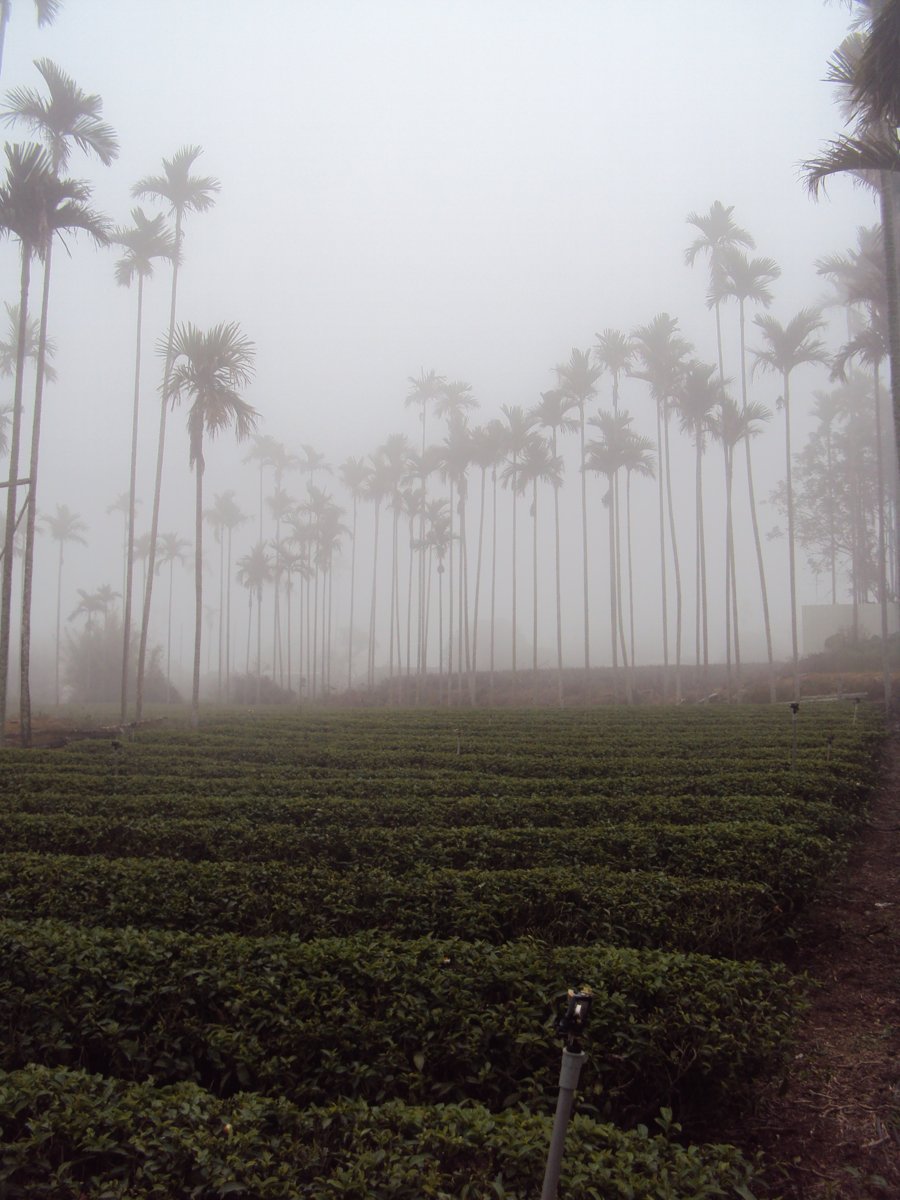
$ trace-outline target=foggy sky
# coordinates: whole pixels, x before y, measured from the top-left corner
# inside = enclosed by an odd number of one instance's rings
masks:
[[[686,269],[682,254],[696,233],[684,217],[721,199],[783,270],[771,312],[783,321],[826,295],[814,259],[852,246],[857,226],[876,220],[872,198],[844,179],[830,183],[825,201],[811,202],[799,180],[799,166],[841,127],[832,86],[822,82],[827,58],[848,30],[848,10],[819,0],[592,0],[359,0],[66,0],[54,26],[38,30],[31,4],[17,0],[8,32],[0,89],[42,85],[31,60],[49,56],[87,91],[99,93],[122,146],[119,160],[107,170],[73,152],[68,173],[95,184],[95,203],[120,224],[129,224],[131,185],[187,143],[204,147],[196,172],[217,176],[223,187],[213,211],[187,219],[178,318],[202,326],[235,320],[257,345],[257,377],[246,395],[264,417],[260,430],[289,444],[311,443],[333,463],[371,452],[390,432],[419,437],[415,412],[404,407],[408,377],[423,367],[472,384],[483,421],[499,414],[500,404],[533,405],[554,381],[552,367],[609,325],[626,331],[668,310],[707,362],[716,356],[705,264]],[[68,502],[90,525],[91,549],[67,549],[67,588],[118,584],[121,525],[105,509],[127,485],[135,293],[113,283],[114,250],[98,252],[77,241],[55,258],[51,318],[59,382],[47,390],[40,511]],[[139,533],[149,522],[159,365],[152,348],[166,326],[169,279],[161,270],[147,289]],[[192,537],[192,495],[182,414],[171,420],[161,529]],[[234,486],[248,512],[256,512],[256,476],[228,435],[207,454],[206,495]],[[778,421],[756,447],[763,498],[784,472]],[[55,596],[55,549],[46,537],[40,550],[38,619],[47,619]],[[811,390],[828,386],[824,372],[808,371],[795,379],[796,447],[802,445]],[[648,435],[654,418],[645,384],[624,381],[621,402]],[[598,606],[604,600],[605,518],[595,486]],[[520,550],[523,636],[530,628],[530,544]],[[0,247],[5,300],[17,299],[17,252]],[[735,313],[726,307],[726,375],[737,371]],[[784,587],[772,584],[780,652],[786,652]],[[753,396],[774,408],[779,382],[760,376]],[[774,576],[786,554],[783,540],[766,547]],[[658,656],[658,629],[648,626],[645,658]],[[572,654],[578,649],[579,612],[572,608]],[[802,579],[800,600],[816,599],[813,582]],[[569,446],[567,493],[578,490]],[[719,545],[714,504],[710,506],[710,542]],[[829,344],[838,345],[844,332],[837,316]],[[649,485],[644,502],[651,522],[655,490]],[[599,402],[609,407],[609,377],[603,379]],[[603,647],[604,617],[598,612],[596,642]],[[772,510],[761,515],[764,531],[777,522]],[[747,621],[759,623],[749,595]],[[761,630],[747,632],[759,651]]]

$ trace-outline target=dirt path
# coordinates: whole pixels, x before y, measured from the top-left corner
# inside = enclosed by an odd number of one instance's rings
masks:
[[[768,1161],[785,1164],[771,1176],[772,1192],[791,1200],[851,1200],[900,1198],[900,882],[898,878],[898,848],[900,844],[900,722],[893,722],[881,783],[866,823],[843,872],[807,915],[797,967],[817,981],[811,1007],[802,1024],[798,1052],[784,1092],[766,1096],[756,1117],[745,1128],[751,1145],[763,1149]]]

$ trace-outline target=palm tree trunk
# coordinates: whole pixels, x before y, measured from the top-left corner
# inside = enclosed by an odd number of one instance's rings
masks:
[[[789,373],[783,372],[784,392],[786,475],[789,563],[789,575],[792,651],[793,700],[799,700],[800,690],[796,587],[795,540],[792,473],[789,382]]]
[[[511,574],[512,596],[512,619],[511,646],[513,687],[515,688],[517,669],[517,531],[516,473],[517,459],[514,453],[513,460],[513,472],[511,492],[512,500],[512,565]]]
[[[876,438],[878,549],[879,604],[880,608],[882,665],[885,711],[889,711],[892,695],[892,682],[888,638],[888,597],[886,559],[885,485],[884,472],[880,373],[877,364],[873,372],[874,378],[875,422]]]
[[[0,585],[0,746],[5,742],[12,598],[13,546],[16,523],[16,508],[22,417],[22,402],[27,326],[28,295],[30,279],[31,248],[23,243],[21,255],[19,321],[15,375],[12,427],[10,432],[9,465],[6,520],[4,540],[2,578]]]
[[[590,646],[589,613],[588,550],[585,454],[585,421],[584,406],[583,402],[579,404],[580,460],[582,524],[582,552],[584,631],[584,657],[586,700],[590,701]]]
[[[658,492],[658,507],[660,550],[661,596],[661,608],[664,668],[663,679],[663,698],[667,698],[669,683],[669,651],[668,638],[667,579],[664,494],[665,490],[662,421],[662,401],[657,400],[656,405],[657,434]]]
[[[497,516],[497,479],[496,466],[492,471],[492,543],[491,576],[490,625],[490,652],[489,701],[492,706],[494,699],[495,663],[495,625],[496,603],[496,568],[497,548],[496,544]]]
[[[723,441],[726,493],[726,514],[725,577],[725,631],[726,653],[726,693],[730,702],[732,696],[732,672],[731,585],[733,532],[732,513],[732,475],[730,455],[730,448],[727,442]]]
[[[225,652],[225,667],[226,699],[230,699],[231,637],[231,598],[232,576],[232,529],[229,525],[228,532],[226,601],[226,629]]]
[[[353,639],[353,630],[355,595],[356,554],[358,506],[358,497],[354,491],[353,498],[352,521],[351,571],[348,646],[348,664],[347,687],[349,691],[352,687]]]
[[[449,586],[448,623],[449,638],[448,645],[448,671],[447,704],[450,705],[452,699],[453,681],[453,652],[454,642],[453,638],[454,628],[453,618],[454,606],[454,563],[453,544],[454,536],[453,532],[454,524],[454,489],[452,476],[450,482],[450,501],[449,505],[450,527],[450,535],[448,555],[449,559],[449,575],[448,582]]]
[[[533,678],[533,704],[537,707],[539,700],[538,677],[538,550],[537,523],[537,478],[533,483],[532,505],[533,527],[532,547],[533,559],[533,627],[532,631],[533,647],[533,660],[532,664]]]
[[[678,704],[681,699],[681,661],[682,639],[682,593],[680,567],[675,526],[671,478],[670,457],[669,430],[667,414],[663,412],[663,425],[667,503],[670,537],[673,559],[673,569],[675,581],[676,599],[676,675],[675,699]]]
[[[776,694],[772,637],[766,577],[755,497],[750,441],[747,437],[744,441],[749,504],[760,587],[767,651],[770,703],[775,703]],[[746,410],[747,400],[747,391],[744,300],[740,298],[739,305],[741,377],[742,411]],[[736,580],[732,584],[736,592]]]
[[[174,233],[175,251],[173,267],[169,322],[163,380],[157,452],[157,457],[147,570],[137,668],[135,711],[135,722],[139,723],[142,717],[145,673],[151,609],[153,581],[155,572],[156,544],[159,532],[159,520],[166,427],[176,310],[179,257],[181,241],[181,211],[176,214],[176,224]]]
[[[63,561],[64,540],[60,539],[57,581],[56,626],[55,655],[55,680],[56,706],[59,707],[61,702],[60,685],[60,644],[61,622],[61,592]]]
[[[32,598],[34,547],[37,511],[36,507],[44,377],[45,373],[52,249],[52,239],[47,243],[44,264],[42,303],[39,334],[29,473],[30,480],[27,503],[20,644],[20,737],[23,746],[30,747],[32,737],[30,682],[31,616]]]
[[[373,543],[373,571],[369,629],[368,666],[368,686],[370,690],[374,687],[375,673],[375,639],[376,617],[377,573],[380,501],[376,501]]]
[[[900,457],[900,287],[898,283],[898,269],[897,238],[895,222],[895,191],[893,174],[884,170],[880,175],[880,208],[886,264],[886,276],[891,405],[894,426],[895,452],[893,467],[893,476],[896,481]],[[900,552],[897,547],[895,530],[895,556],[900,562]]]
[[[472,667],[473,675],[477,681],[477,656],[479,625],[480,599],[484,530],[486,484],[487,467],[481,467],[480,502],[476,561],[473,619],[472,628]]]
[[[203,607],[202,603],[203,533],[203,471],[202,442],[199,437],[195,458],[195,499],[196,503],[195,518],[195,626],[191,712],[191,726],[196,729],[199,725],[199,703]]]
[[[564,705],[562,642],[561,599],[561,567],[560,544],[559,505],[559,487],[554,483],[554,517],[555,551],[556,632],[557,648],[557,698],[560,708]],[[553,440],[553,454],[556,459],[556,435],[554,429]]]
[[[133,398],[129,487],[129,502],[127,518],[125,582],[123,606],[123,644],[120,701],[120,721],[124,723],[127,716],[128,688],[133,592],[137,457],[138,441],[143,299],[143,275],[139,273],[138,280],[135,352],[134,389]]]
[[[169,574],[167,625],[167,648],[166,671],[166,702],[171,703],[172,696],[171,677],[171,643],[172,609],[174,566],[174,557],[169,562],[170,569]]]

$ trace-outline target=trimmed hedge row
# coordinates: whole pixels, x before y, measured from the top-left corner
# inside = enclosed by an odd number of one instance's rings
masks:
[[[854,827],[854,813],[826,802],[783,796],[733,795],[718,797],[661,794],[607,795],[567,795],[561,786],[555,796],[526,793],[519,796],[470,795],[466,796],[356,796],[306,797],[228,796],[161,792],[112,795],[107,792],[49,792],[27,793],[0,799],[0,810],[7,812],[148,818],[155,816],[211,820],[283,823],[309,829],[333,826],[337,815],[342,826],[355,828],[377,824],[386,828],[485,826],[497,828],[528,827],[577,827],[600,822],[624,822],[696,824],[712,821],[763,821],[774,824],[801,822],[830,837],[846,834]]]
[[[125,1083],[80,1072],[34,1067],[0,1076],[0,1193],[9,1200],[76,1200],[88,1194],[110,1200],[148,1200],[189,1195],[196,1200],[296,1200],[299,1196],[315,1200],[479,1200],[487,1195],[522,1200],[536,1196],[542,1179],[550,1135],[551,1117],[518,1111],[495,1114],[478,1105],[414,1107],[395,1102],[372,1108],[360,1102],[301,1109],[284,1100],[245,1094],[223,1101],[187,1082],[167,1088]],[[644,1128],[629,1133],[576,1114],[568,1128],[560,1191],[570,1200],[628,1196],[633,1200],[705,1200],[752,1195],[754,1168],[732,1146],[682,1146]]]
[[[431,867],[497,870],[542,867],[621,867],[760,883],[771,888],[780,906],[806,900],[824,875],[838,862],[842,851],[836,844],[799,826],[749,822],[725,822],[694,825],[611,823],[580,829],[559,828],[493,829],[488,827],[391,829],[341,827],[338,813],[332,827],[303,830],[285,825],[153,818],[143,819],[0,813],[0,842],[7,850],[72,854],[99,854],[116,857],[167,857],[201,861],[286,861],[295,865],[366,866],[375,862],[393,874]]]
[[[295,868],[283,863],[193,863],[180,860],[8,853],[0,855],[0,917],[64,919],[78,924],[168,929],[207,934],[230,932],[254,936],[289,933],[308,939],[380,929],[400,937],[451,936],[497,943],[530,934],[557,945],[602,943],[683,950],[732,957],[761,956],[785,923],[786,915],[762,885],[718,880],[686,879],[661,873],[558,869],[506,871],[423,870],[396,877],[379,868],[356,867],[339,871],[323,867]]]
[[[162,1083],[190,1080],[224,1096],[241,1089],[281,1094],[299,1104],[325,1103],[337,1096],[377,1102],[392,1099],[421,1103],[475,1100],[497,1110],[522,1101],[533,1105],[556,1090],[560,1054],[547,1024],[567,986],[586,981],[596,992],[590,1028],[593,1070],[580,1093],[602,1113],[629,1124],[670,1105],[684,1118],[745,1100],[756,1078],[778,1071],[796,1010],[797,986],[783,969],[694,955],[602,948],[552,948],[525,939],[499,946],[448,939],[404,940],[373,934],[303,943],[291,938],[200,937],[169,932],[80,928],[53,921],[27,923],[4,920],[0,922],[0,1020],[6,1034],[0,1048],[0,1068],[10,1070],[34,1062]]]

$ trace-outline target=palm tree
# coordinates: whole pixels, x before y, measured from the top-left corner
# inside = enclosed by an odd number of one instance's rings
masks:
[[[619,389],[619,381],[623,373],[627,374],[634,355],[634,349],[631,339],[621,331],[611,328],[607,328],[595,335],[599,339],[594,348],[594,357],[597,363],[612,376],[613,390],[613,412],[618,413]]]
[[[470,450],[473,464],[479,467],[481,472],[478,544],[477,549],[473,614],[472,665],[473,674],[477,674],[477,655],[480,607],[481,575],[483,551],[486,483],[487,471],[492,472],[492,489],[493,503],[491,591],[491,678],[493,678],[494,600],[496,573],[496,494],[497,470],[504,448],[504,433],[502,423],[495,419],[472,430],[470,436]]]
[[[39,28],[52,24],[62,7],[62,0],[34,0],[35,14]],[[0,0],[0,64],[1,66],[4,51],[7,26],[9,22],[12,6],[12,0]]]
[[[30,745],[30,650],[32,577],[37,504],[38,469],[49,306],[53,234],[80,229],[89,233],[99,245],[108,242],[108,222],[86,206],[91,192],[85,184],[59,180],[60,173],[67,165],[72,145],[95,155],[106,166],[118,156],[118,143],[112,128],[101,120],[102,102],[100,96],[86,94],[48,58],[34,63],[47,88],[47,97],[31,88],[18,88],[9,92],[3,118],[7,124],[22,123],[47,144],[57,188],[56,199],[46,198],[45,228],[39,253],[44,265],[43,284],[32,429],[25,541],[21,644],[21,735],[23,744]]]
[[[714,295],[722,299],[734,298],[738,300],[740,348],[741,408],[746,409],[749,403],[747,386],[745,305],[749,301],[767,308],[772,304],[773,296],[769,285],[780,276],[780,269],[773,259],[765,257],[749,258],[735,246],[724,249],[721,259],[722,272],[710,294],[710,303]],[[768,664],[770,701],[775,702],[774,658],[766,576],[755,494],[750,437],[743,437],[749,506],[762,605]],[[732,576],[732,587],[736,592],[736,579]],[[737,627],[735,623],[735,639],[737,639]]]
[[[568,361],[555,367],[559,389],[572,408],[577,409],[580,443],[579,466],[581,482],[583,603],[584,613],[584,666],[587,674],[590,669],[590,650],[587,509],[586,476],[584,471],[586,407],[587,402],[596,395],[596,384],[604,369],[603,365],[591,363],[590,351],[583,351],[573,348]],[[585,684],[589,690],[589,674]]]
[[[533,677],[533,701],[536,706],[539,700],[538,675],[538,483],[548,483],[553,486],[555,495],[562,483],[562,459],[552,451],[550,443],[542,436],[533,434],[529,439],[517,471],[515,486],[523,494],[530,486],[532,495],[531,510],[532,524],[533,590],[533,624],[532,631],[533,653],[532,669]]]
[[[753,250],[755,242],[748,232],[735,224],[732,218],[733,206],[723,206],[720,201],[715,201],[707,214],[689,213],[686,219],[687,223],[695,226],[701,233],[685,251],[685,263],[691,267],[701,253],[709,256],[711,306],[715,309],[718,364],[720,379],[724,379],[720,305],[720,284],[723,268],[723,253],[740,245]]]
[[[234,529],[248,519],[235,502],[234,490],[228,490],[215,496],[213,506],[205,514],[211,524],[220,543],[220,603],[219,626],[219,689],[222,694],[223,661],[224,665],[225,696],[229,695],[231,654],[231,593],[232,571],[232,538]]]
[[[536,424],[550,431],[550,451],[553,461],[558,459],[557,439],[559,431],[572,431],[578,428],[578,422],[568,415],[569,407],[565,398],[559,388],[542,393],[542,402],[531,411]],[[559,483],[554,482],[554,512],[556,611],[557,668],[557,698],[559,705],[563,706],[563,671],[562,648],[560,535],[559,508],[559,490],[562,480],[561,473]],[[614,382],[614,395],[616,386]]]
[[[276,664],[279,672],[279,685],[283,687],[283,674],[284,676],[281,630],[281,614],[279,598],[281,583],[281,573],[283,557],[282,548],[282,524],[296,508],[297,502],[280,484],[281,474],[276,470],[276,485],[273,494],[266,498],[266,502],[275,524],[274,550],[275,554],[275,600],[273,608],[273,678]]]
[[[696,666],[700,667],[702,642],[703,686],[707,690],[709,657],[708,642],[708,607],[705,532],[702,478],[702,459],[712,417],[722,397],[723,381],[712,378],[718,369],[713,365],[694,360],[687,365],[675,401],[682,431],[693,437],[695,452],[695,525],[696,547]]]
[[[422,435],[421,452],[424,456],[426,443],[426,422],[428,406],[437,403],[444,395],[447,384],[445,378],[439,375],[433,370],[426,372],[422,367],[418,377],[410,376],[408,380],[410,388],[405,401],[407,407],[416,406],[420,408],[419,418],[422,425]]]
[[[620,645],[625,670],[627,700],[631,701],[631,687],[628,656],[625,649],[624,628],[621,615],[622,607],[620,528],[616,482],[619,471],[625,467],[625,449],[631,435],[631,418],[626,414],[601,413],[589,422],[601,430],[599,439],[591,439],[586,446],[584,470],[591,470],[604,475],[608,483],[608,492],[603,501],[608,511],[611,657],[615,690],[618,694],[618,670]]]
[[[252,622],[253,594],[257,596],[257,648],[256,671],[257,680],[256,701],[260,702],[262,669],[261,656],[261,629],[262,595],[263,587],[274,580],[274,564],[265,542],[257,542],[248,553],[240,558],[237,563],[237,578],[240,585],[247,588],[249,605],[248,619],[246,664],[245,673],[249,683],[250,667],[250,645]]]
[[[64,550],[66,542],[88,543],[83,535],[87,530],[87,526],[80,516],[64,505],[57,504],[55,514],[48,514],[43,518],[50,535],[59,545],[57,572],[56,632],[55,647],[55,693],[57,706],[61,703],[60,688],[60,642],[61,620],[61,596]]]
[[[116,283],[129,288],[134,279],[138,279],[135,349],[135,355],[128,506],[126,512],[126,542],[123,629],[123,658],[120,703],[120,720],[124,723],[127,713],[128,674],[129,669],[133,590],[136,486],[142,341],[143,294],[145,280],[152,278],[155,258],[174,263],[175,253],[174,238],[161,214],[149,219],[139,206],[132,210],[133,227],[116,229],[112,236],[113,242],[124,247],[125,253],[116,263]]]
[[[0,376],[13,377],[15,372],[19,323],[19,306],[4,303],[8,318],[7,333],[0,341]],[[27,323],[25,357],[36,363],[38,357],[39,323],[36,319],[29,319]],[[44,377],[46,382],[55,382],[58,374],[47,360],[55,356],[56,350],[55,342],[48,338],[45,347]]]
[[[799,699],[799,661],[797,617],[794,511],[793,504],[790,410],[790,374],[801,364],[827,362],[828,358],[823,343],[813,335],[825,325],[818,310],[808,308],[800,311],[784,326],[770,315],[757,315],[753,322],[760,328],[766,344],[762,350],[754,350],[754,372],[757,368],[781,375],[783,388],[782,403],[785,415],[786,493],[787,508],[794,701]]]
[[[731,676],[732,646],[738,687],[740,687],[740,648],[736,576],[736,563],[733,520],[733,490],[734,450],[739,442],[748,440],[761,432],[760,424],[771,417],[770,411],[757,402],[747,402],[739,408],[730,396],[723,393],[719,398],[717,410],[709,421],[709,432],[723,446],[726,488],[725,623],[727,690],[731,692]]]
[[[512,596],[511,619],[511,667],[514,679],[517,671],[517,506],[516,499],[520,491],[519,482],[520,464],[531,439],[536,436],[532,431],[533,419],[521,406],[502,405],[501,410],[506,421],[504,428],[506,457],[506,465],[501,475],[501,482],[512,490],[512,540],[511,582]]]
[[[449,582],[449,642],[448,705],[451,701],[453,686],[453,646],[454,582],[452,541],[455,535],[458,547],[458,612],[457,671],[461,682],[463,649],[465,647],[465,665],[469,683],[470,695],[473,699],[474,679],[471,674],[471,662],[468,618],[468,572],[465,516],[468,485],[467,473],[472,460],[470,431],[462,408],[449,408],[448,433],[441,447],[442,473],[450,485],[451,548],[449,558],[450,565]],[[459,516],[458,535],[453,534],[454,511]]]
[[[166,688],[166,702],[171,703],[171,642],[173,587],[173,569],[176,562],[184,566],[186,559],[186,552],[190,547],[190,543],[173,532],[161,534],[159,538],[158,554],[155,568],[159,573],[165,565],[169,566],[168,589],[167,624]]]
[[[163,159],[163,174],[141,178],[132,188],[134,198],[151,198],[165,202],[174,221],[174,251],[169,318],[161,399],[155,482],[151,520],[149,564],[143,606],[138,658],[135,720],[140,722],[143,706],[143,690],[157,541],[165,443],[166,418],[170,399],[170,378],[173,360],[178,277],[182,255],[183,223],[187,214],[208,211],[213,205],[221,184],[214,178],[191,175],[191,171],[202,150],[199,146],[184,146],[170,159]]]
[[[350,457],[338,468],[341,481],[350,493],[352,501],[351,552],[351,575],[349,609],[348,644],[348,665],[347,686],[349,690],[352,686],[353,652],[353,631],[355,596],[356,558],[358,518],[358,502],[364,494],[370,470],[364,459]]]
[[[0,741],[5,729],[12,591],[12,544],[17,521],[16,510],[21,434],[24,363],[27,344],[27,305],[32,255],[44,259],[54,233],[85,231],[101,245],[106,239],[106,221],[87,205],[91,190],[77,181],[57,178],[51,156],[39,146],[7,146],[7,177],[0,189],[0,234],[17,236],[21,250],[19,328],[10,447],[10,463],[2,583],[0,587]],[[31,562],[26,545],[26,561],[22,621],[22,740],[27,744],[30,737],[30,696],[28,685],[30,636]],[[34,529],[31,501],[36,494],[36,478],[41,412],[37,391],[32,426],[31,468],[32,474],[29,495],[29,525],[32,548]],[[42,374],[39,348],[38,378]]]
[[[692,345],[677,332],[679,322],[666,313],[660,313],[649,324],[636,328],[631,336],[640,370],[632,369],[628,373],[648,383],[656,405],[659,521],[663,651],[665,668],[669,666],[665,515],[667,507],[676,597],[675,701],[681,700],[681,676],[682,595],[679,556],[675,529],[669,457],[669,407],[677,394],[688,356],[692,349]]]
[[[259,525],[259,541],[263,542],[264,494],[264,472],[266,468],[272,467],[285,449],[273,436],[261,434],[254,434],[251,439],[252,444],[243,461],[247,463],[255,461],[259,466],[259,501],[258,505]]]
[[[841,86],[844,92],[843,106],[848,117],[857,120],[853,135],[831,141],[820,156],[803,164],[807,185],[812,195],[817,196],[831,174],[851,172],[879,194],[885,264],[887,323],[890,366],[890,380],[896,462],[900,462],[900,280],[896,223],[897,199],[895,176],[900,170],[900,139],[897,118],[894,50],[897,32],[896,0],[885,0],[885,4],[866,4],[869,17],[868,37],[858,32],[847,37],[830,60],[827,78]]]
[[[192,324],[182,325],[176,331],[171,345],[162,347],[167,359],[171,359],[169,390],[173,403],[189,397],[192,402],[187,421],[190,445],[190,464],[195,470],[195,632],[191,719],[194,728],[199,724],[199,695],[203,607],[202,602],[203,477],[204,469],[203,440],[233,426],[239,442],[249,437],[258,419],[257,411],[239,395],[237,389],[246,386],[252,377],[254,353],[253,343],[242,334],[237,323],[221,323],[204,333]]]
[[[380,513],[382,502],[393,495],[405,476],[409,451],[407,439],[402,435],[392,435],[371,457],[371,468],[365,487],[366,497],[375,503],[373,542],[373,568],[370,610],[367,683],[370,689],[375,686],[375,666],[377,595],[377,577]],[[393,622],[393,610],[390,616]]]
[[[633,474],[652,479],[655,474],[655,457],[652,440],[629,430],[622,443],[622,464],[626,473],[626,510],[625,517],[627,574],[628,586],[630,659],[633,671],[636,663],[634,608],[631,497],[631,481]]]

